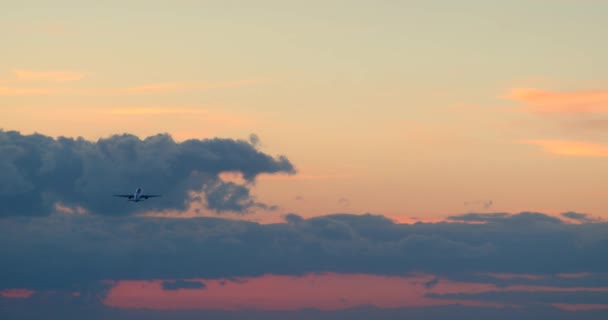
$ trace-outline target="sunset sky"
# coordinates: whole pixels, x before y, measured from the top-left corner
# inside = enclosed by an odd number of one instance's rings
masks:
[[[63,319],[75,311],[123,319],[154,319],[172,315],[186,319],[203,314],[237,319],[246,308],[259,310],[259,318],[281,318],[287,314],[308,318],[340,319],[362,308],[379,318],[408,313],[421,317],[430,306],[438,320],[446,313],[468,320],[473,309],[508,318],[599,319],[608,316],[608,235],[606,190],[608,185],[608,46],[606,40],[608,0],[317,1],[107,1],[93,4],[74,0],[5,2],[0,8],[0,253],[7,262],[0,266],[0,318],[35,319],[40,315],[24,311],[34,305]],[[110,195],[133,192],[138,187],[164,196],[137,205]],[[152,264],[163,259],[162,265],[147,270],[140,260]],[[274,258],[264,250],[277,250]]]

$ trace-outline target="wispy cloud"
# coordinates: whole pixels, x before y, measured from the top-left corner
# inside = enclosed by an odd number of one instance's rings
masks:
[[[105,110],[101,109],[102,110],[97,111],[102,114],[115,115],[169,115],[186,114],[190,115],[195,114],[210,114],[209,110],[193,108],[171,107],[124,107],[122,108],[113,108]]]
[[[277,176],[269,175],[264,174],[259,176],[259,180],[326,180],[343,179],[347,179],[356,177],[355,175],[349,174],[314,174],[299,173],[292,175],[275,175]]]
[[[0,290],[0,297],[9,298],[24,298],[22,299],[28,298],[33,295],[36,292],[31,290],[25,289],[8,289],[6,290]]]
[[[546,152],[557,155],[591,157],[608,157],[608,145],[592,142],[564,140],[524,140],[522,143],[541,146]]]
[[[192,86],[191,84],[175,82],[168,82],[166,83],[147,84],[132,86],[124,88],[118,88],[114,90],[109,91],[115,93],[134,94],[149,94],[162,93],[173,92],[190,88]]]
[[[5,85],[0,85],[0,96],[8,96],[59,95],[82,96],[119,96],[142,95],[165,94],[194,91],[201,91],[242,87],[256,85],[269,81],[266,79],[258,79],[212,82],[169,82],[142,84],[122,87],[100,87],[80,88],[64,86],[34,87],[24,86],[23,82],[50,82],[54,84],[62,84],[83,79],[85,75],[82,73],[74,71],[43,71],[13,70],[13,78],[4,80]]]
[[[123,88],[110,89],[107,92],[111,94],[131,94],[135,95],[142,94],[156,94],[169,93],[181,91],[218,89],[227,88],[247,86],[260,84],[269,81],[268,79],[260,78],[258,79],[251,79],[230,81],[210,82],[173,82],[155,83],[131,86]]]
[[[56,89],[52,88],[32,87],[26,87],[4,86],[0,86],[0,96],[30,96],[47,95],[51,95],[56,94],[61,92]]]
[[[77,71],[65,70],[33,70],[17,69],[13,69],[12,73],[15,78],[20,81],[39,81],[54,82],[59,83],[77,81],[82,79],[85,77],[85,73]]]
[[[514,88],[507,94],[501,97],[526,104],[525,111],[540,113],[579,113],[608,112],[608,90],[567,91],[551,91],[532,88]]]

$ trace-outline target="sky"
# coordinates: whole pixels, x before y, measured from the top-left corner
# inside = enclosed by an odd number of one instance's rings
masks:
[[[608,186],[608,89],[605,34],[608,2],[599,0],[317,1],[107,1],[102,4],[70,0],[46,1],[5,2],[0,13],[0,253],[7,262],[0,267],[0,317],[11,319],[55,318],[190,319],[207,316],[219,319],[262,318],[336,319],[359,316],[365,318],[478,319],[603,319],[608,315],[607,232],[604,189]],[[134,192],[136,188],[163,196],[135,204],[110,195]]]

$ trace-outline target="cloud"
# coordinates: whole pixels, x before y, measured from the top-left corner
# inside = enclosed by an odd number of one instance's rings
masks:
[[[23,87],[5,86],[0,86],[0,96],[23,96],[46,95],[52,95],[61,92],[56,89],[52,88],[27,88]]]
[[[194,108],[170,107],[124,107],[122,108],[118,108],[104,109],[97,111],[101,114],[111,115],[128,116],[156,115],[162,116],[169,115],[209,115],[210,111],[209,110]]]
[[[209,279],[259,276],[265,274],[301,275],[314,272],[364,273],[382,275],[405,275],[412,272],[423,272],[443,278],[482,277],[506,284],[534,280],[530,279],[497,279],[486,274],[537,274],[550,275],[583,273],[600,274],[608,270],[608,223],[570,224],[540,213],[498,214],[457,217],[461,220],[487,221],[483,224],[444,223],[397,224],[380,215],[361,215],[337,214],[305,219],[294,215],[288,217],[289,223],[263,224],[215,218],[179,219],[60,214],[44,217],[11,217],[0,219],[0,255],[6,263],[0,264],[0,289],[26,288],[30,290],[77,287],[105,280],[120,279]],[[589,278],[560,278],[542,281],[560,281],[564,284],[589,283]]]
[[[284,216],[285,223],[286,222],[292,224],[302,223],[304,220],[304,218],[297,214],[293,213],[289,213]]]
[[[31,290],[23,289],[10,289],[8,290],[0,290],[0,297],[16,299],[23,299],[31,297],[35,292]]]
[[[424,287],[427,289],[431,289],[438,285],[440,280],[437,276],[429,281],[424,283]]]
[[[207,205],[209,209],[215,210],[220,213],[227,211],[247,213],[249,209],[256,208],[267,210],[276,210],[277,206],[269,206],[263,203],[255,202],[250,195],[248,187],[231,182],[225,182],[220,184],[216,187],[206,192]]]
[[[187,289],[202,289],[206,288],[206,286],[203,282],[199,281],[183,280],[176,280],[174,281],[163,281],[162,284],[162,289],[172,291],[170,290]]]
[[[11,72],[13,76],[4,80],[5,85],[0,85],[0,96],[26,96],[49,95],[92,96],[122,96],[163,94],[167,94],[191,91],[201,91],[252,86],[266,83],[270,80],[266,78],[257,78],[240,80],[224,81],[189,82],[168,82],[148,83],[116,87],[90,87],[84,88],[65,85],[66,83],[78,81],[84,79],[87,73],[69,70],[38,70],[14,69]],[[37,84],[44,83],[51,86],[38,87],[24,86],[24,83],[33,83]]]
[[[338,199],[338,203],[344,207],[348,207],[350,204],[350,200],[348,198],[342,197]]]
[[[580,289],[569,291],[488,291],[477,293],[452,293],[444,294],[428,293],[427,297],[439,299],[446,299],[455,300],[496,302],[503,303],[530,304],[538,303],[569,304],[589,304],[608,305],[608,290],[602,287],[602,291]]]
[[[58,203],[65,208],[79,208],[91,214],[122,215],[155,210],[185,210],[191,201],[205,201],[210,208],[218,212],[233,211],[244,213],[251,209],[258,208],[272,209],[273,207],[254,200],[249,191],[250,184],[261,174],[295,173],[295,169],[286,157],[281,156],[274,158],[258,150],[247,141],[217,138],[202,140],[193,139],[178,143],[165,133],[143,139],[128,134],[116,135],[93,142],[80,138],[76,139],[61,137],[57,139],[38,134],[24,135],[14,131],[0,131],[0,201],[3,205],[0,209],[0,217],[15,215],[47,215],[55,211]],[[130,193],[138,187],[142,187],[146,192],[163,194],[163,201],[147,201],[136,207],[111,195],[117,193]],[[219,176],[222,172],[240,172],[247,183],[241,186],[222,181]],[[204,199],[191,198],[190,191],[203,192]]]
[[[464,204],[466,206],[481,206],[485,209],[489,209],[493,204],[493,201],[491,200],[478,200],[474,201],[465,201]]]
[[[269,81],[266,79],[259,78],[261,79],[251,79],[231,81],[209,82],[173,82],[155,83],[131,86],[122,88],[117,88],[109,90],[105,93],[110,94],[144,95],[142,94],[160,94],[177,92],[181,91],[204,90],[219,89],[240,87],[247,86],[256,85]]]
[[[249,141],[252,145],[257,147],[258,146],[260,145],[260,140],[259,135],[251,133],[249,137]]]
[[[566,212],[561,214],[563,217],[574,220],[578,222],[585,223],[590,223],[603,221],[600,219],[591,217],[587,214],[572,212]]]
[[[212,319],[217,320],[230,320],[241,319],[264,320],[303,319],[334,320],[339,319],[362,320],[375,319],[379,320],[408,319],[443,320],[447,319],[454,320],[509,320],[513,319],[528,320],[548,319],[555,320],[591,320],[606,319],[607,310],[563,310],[550,306],[529,305],[524,307],[487,307],[453,304],[442,306],[418,307],[385,308],[373,306],[359,306],[351,308],[336,310],[322,310],[311,308],[296,310],[262,310],[250,309],[229,311],[221,310],[154,310],[143,308],[132,308],[128,309],[108,307],[99,303],[84,301],[83,297],[74,297],[66,294],[58,298],[51,298],[47,296],[37,296],[26,300],[0,299],[0,308],[3,312],[3,320],[27,320],[44,319],[51,315],[61,315],[61,319],[120,320],[159,320],[163,319],[182,320]]]
[[[298,173],[298,174],[286,176],[268,175],[264,175],[260,176],[260,179],[265,180],[324,180],[345,179],[349,179],[355,176],[351,174],[312,174]]]
[[[557,155],[569,156],[592,157],[608,157],[608,146],[599,143],[582,141],[556,140],[526,140],[522,143],[541,146],[546,152]]]
[[[453,281],[469,282],[478,283],[491,284],[499,288],[504,288],[518,286],[534,287],[571,288],[608,288],[608,274],[604,273],[540,273],[531,274],[521,273],[517,274],[503,273],[472,273],[457,272],[449,274],[449,279]]]
[[[515,215],[507,213],[491,213],[487,214],[471,213],[453,216],[448,217],[448,220],[467,222],[483,222],[488,223],[517,225],[526,224],[561,224],[562,222],[560,219],[546,215],[542,213],[530,212],[523,212]]]
[[[184,90],[190,88],[191,86],[185,83],[179,83],[162,83],[142,85],[127,87],[122,89],[118,89],[117,92],[129,94],[142,94],[163,93],[176,91],[180,90]]]
[[[507,94],[502,97],[504,98],[520,102],[527,105],[527,111],[541,113],[600,113],[608,112],[608,91],[604,90],[590,91],[581,91],[561,92],[549,91],[531,88],[514,88]]]
[[[17,80],[22,81],[36,81],[55,82],[59,83],[77,81],[82,79],[85,77],[85,73],[76,71],[64,70],[46,70],[44,71],[36,70],[13,69],[12,73]]]

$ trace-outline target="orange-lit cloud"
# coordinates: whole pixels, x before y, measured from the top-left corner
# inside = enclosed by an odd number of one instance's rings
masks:
[[[598,143],[581,141],[557,140],[526,140],[522,143],[534,145],[537,145],[543,148],[546,152],[557,155],[589,157],[608,157],[608,145]]]
[[[12,126],[6,129],[17,129],[25,133],[42,132],[54,136],[80,136],[93,140],[113,134],[123,132],[128,129],[132,133],[142,136],[154,135],[159,133],[159,127],[164,132],[170,133],[176,141],[182,141],[194,138],[209,138],[227,131],[244,131],[243,135],[250,133],[253,127],[261,120],[249,114],[234,113],[223,111],[217,106],[209,108],[190,106],[152,106],[98,107],[94,106],[84,107],[72,107],[56,106],[45,108],[40,108],[36,106],[25,106],[17,109],[0,108],[0,118]]]
[[[171,107],[122,107],[124,108],[119,108],[101,109],[97,111],[102,114],[113,115],[172,115],[187,114],[210,115],[210,112],[208,110],[193,108]]]
[[[86,75],[84,73],[76,71],[64,70],[53,70],[39,71],[19,69],[13,69],[12,74],[20,81],[37,81],[58,82],[58,83],[75,81],[83,79]]]
[[[608,90],[586,91],[579,91],[563,92],[549,91],[531,88],[514,88],[507,94],[502,97],[523,103],[527,105],[526,111],[541,113],[579,113],[602,112],[608,112]]]
[[[205,90],[238,87],[260,84],[269,80],[265,79],[250,79],[248,80],[242,80],[218,82],[187,83],[185,82],[174,82],[158,83],[139,85],[109,90],[107,92],[111,94],[126,94],[133,95],[170,93],[179,91],[196,90]]]
[[[341,179],[346,179],[356,177],[352,174],[314,174],[298,173],[293,175],[274,175],[262,174],[257,178],[260,180],[320,180]]]
[[[46,95],[50,95],[59,93],[59,91],[55,89],[49,88],[44,88],[24,87],[4,86],[0,86],[0,96],[29,96]]]
[[[156,84],[139,85],[123,88],[119,88],[114,91],[120,93],[133,94],[145,94],[164,93],[187,89],[192,86],[185,83],[158,83]]]
[[[77,214],[81,215],[88,214],[88,211],[80,206],[72,207],[65,205],[61,203],[55,203],[55,210],[58,212],[70,214]]]
[[[215,89],[234,88],[261,84],[269,81],[268,79],[262,78],[228,81],[206,82],[167,82],[143,84],[121,87],[100,87],[80,88],[63,86],[60,88],[54,87],[26,87],[14,84],[18,83],[29,82],[48,82],[58,84],[80,80],[85,77],[85,73],[76,71],[62,70],[36,71],[32,70],[14,69],[12,72],[13,78],[3,80],[4,85],[0,85],[0,96],[19,95],[39,95],[58,94],[70,96],[109,96],[140,95],[161,94],[174,93],[188,91],[202,91]]]

